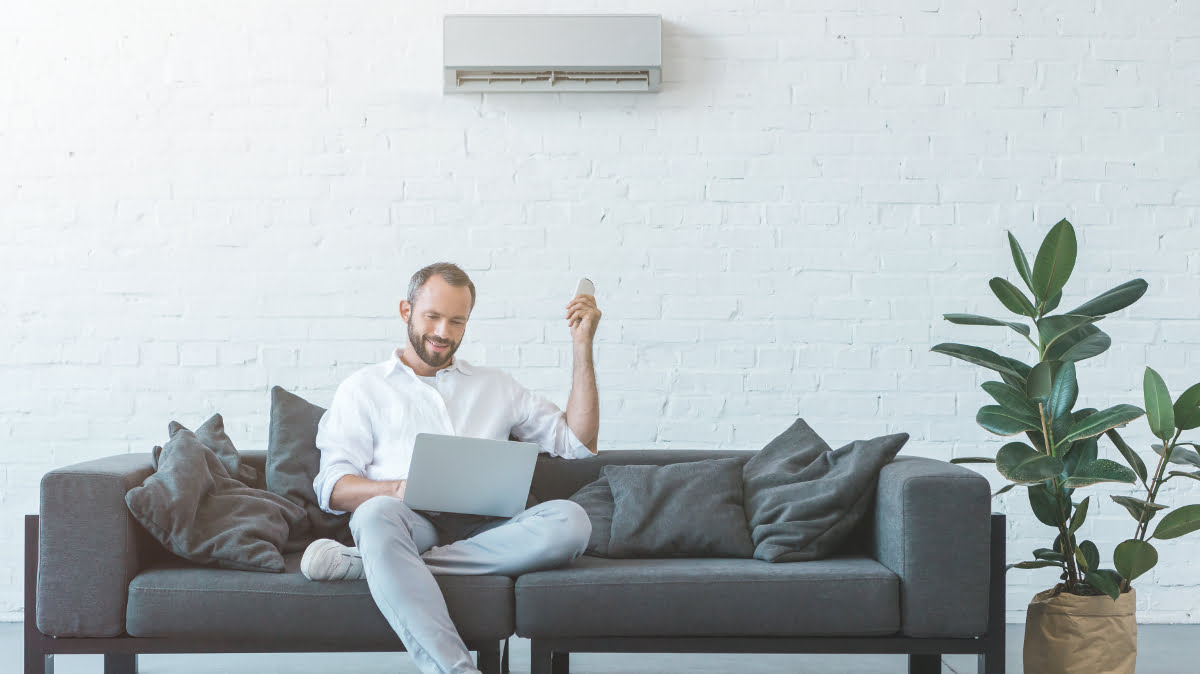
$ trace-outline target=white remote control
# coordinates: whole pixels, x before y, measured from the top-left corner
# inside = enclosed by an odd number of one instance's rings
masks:
[[[575,296],[582,294],[594,296],[595,290],[594,282],[586,278],[581,278],[578,284],[575,292]]]

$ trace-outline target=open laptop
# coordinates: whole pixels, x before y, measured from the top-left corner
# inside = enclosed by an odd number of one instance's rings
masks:
[[[412,509],[419,510],[505,517],[511,517],[524,510],[539,449],[537,444],[424,433],[419,433],[416,438],[403,500]]]

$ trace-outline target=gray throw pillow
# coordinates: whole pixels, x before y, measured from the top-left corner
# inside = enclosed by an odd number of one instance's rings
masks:
[[[302,549],[315,538],[329,538],[350,545],[354,544],[348,527],[349,515],[333,515],[324,511],[319,507],[313,483],[320,466],[320,453],[315,444],[318,424],[325,410],[275,385],[271,391],[271,408],[267,456],[265,468],[265,483],[268,490],[285,498],[306,510],[311,530],[293,536],[285,551]]]
[[[126,502],[135,519],[157,540],[176,555],[201,564],[212,564],[231,569],[280,572],[285,569],[281,551],[293,528],[307,527],[304,509],[281,497],[264,490],[252,488],[231,477],[219,457],[193,433],[176,422],[170,422],[171,439],[163,446],[155,448],[156,471],[140,485],[126,493]]]
[[[198,439],[215,453],[228,472],[230,476],[241,481],[249,486],[261,488],[258,472],[254,467],[242,464],[238,452],[225,430],[222,416],[218,413],[211,417],[197,428],[194,433]],[[171,426],[168,433],[173,434],[175,429]]]
[[[750,557],[754,550],[749,533],[743,505],[742,462],[737,457],[654,466],[650,465],[604,466],[601,474],[609,480],[614,504],[609,551],[610,557]]]
[[[873,501],[879,472],[884,465],[889,464],[910,436],[903,433],[850,443],[834,451],[800,418],[792,426],[757,453],[744,466],[745,505],[754,545],[754,557],[769,562],[805,561],[823,558],[833,554],[858,524]]]
[[[611,536],[614,510],[614,502],[611,488],[606,477],[585,485],[567,499],[583,507],[589,518],[591,525],[591,533],[585,554],[602,557],[609,557],[609,544]]]

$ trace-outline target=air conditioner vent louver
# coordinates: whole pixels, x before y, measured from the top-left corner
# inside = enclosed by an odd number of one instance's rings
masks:
[[[654,15],[447,15],[444,20],[444,91],[448,93],[486,92],[521,92],[600,91],[639,92],[658,91],[661,80],[661,17]]]

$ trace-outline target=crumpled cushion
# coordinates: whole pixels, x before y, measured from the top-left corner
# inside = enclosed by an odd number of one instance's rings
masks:
[[[721,557],[750,557],[753,549],[742,504],[743,492],[740,460],[731,458],[669,464],[664,466],[646,465],[605,466],[601,472],[610,484],[614,505],[608,556],[618,558]]]
[[[283,572],[284,562],[281,551],[292,529],[307,527],[304,510],[283,497],[247,485],[231,476],[222,460],[190,430],[173,421],[169,427],[170,441],[154,450],[156,471],[139,486],[126,493],[126,503],[135,519],[157,540],[176,555],[200,564],[213,564],[228,569]]]
[[[567,499],[583,507],[589,518],[591,525],[591,534],[584,554],[608,558],[615,504],[609,482],[605,476],[582,487]]]
[[[879,471],[893,459],[910,437],[904,433],[853,442],[833,451],[801,418],[769,443],[744,465],[745,506],[754,545],[754,558],[770,562],[805,561],[819,559],[832,555],[860,521],[873,501]]]

